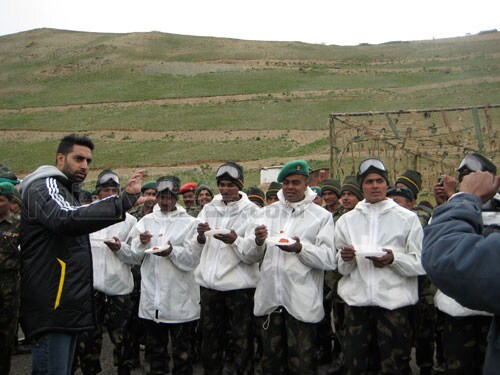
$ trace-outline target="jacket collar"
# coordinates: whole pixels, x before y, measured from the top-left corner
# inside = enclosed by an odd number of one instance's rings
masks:
[[[241,198],[237,201],[231,202],[227,204],[223,202],[222,195],[218,193],[208,205],[212,206],[218,211],[222,213],[229,211],[234,211],[239,212],[250,204],[252,205],[254,204],[248,198],[247,194],[241,191],[240,190],[239,194]]]
[[[289,202],[285,199],[282,188],[278,193],[278,198],[281,204],[283,204],[285,207],[290,208],[295,211],[303,211],[308,205],[312,203],[315,198],[317,194],[311,189],[308,186],[305,192],[305,196],[303,200],[296,202]]]
[[[394,207],[398,207],[400,206],[391,199],[386,199],[388,198],[376,203],[370,203],[365,200],[367,199],[364,199],[358,203],[354,209],[363,212],[375,212],[382,213],[390,210],[394,208]]]
[[[24,193],[34,181],[40,179],[49,177],[53,177],[57,178],[66,184],[69,184],[70,182],[64,173],[54,166],[47,165],[43,165],[38,168],[33,172],[25,177],[21,183],[19,189],[24,198]]]

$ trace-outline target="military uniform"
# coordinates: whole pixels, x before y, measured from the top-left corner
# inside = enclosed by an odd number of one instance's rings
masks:
[[[412,323],[414,331],[414,344],[416,351],[416,361],[422,375],[431,374],[432,372],[434,360],[435,338],[437,322],[437,314],[433,299],[436,289],[425,274],[418,276],[418,290],[419,300],[411,313]],[[421,175],[418,171],[412,170],[406,170],[403,174],[396,179],[396,186],[407,188],[413,192],[413,200],[415,201],[421,189],[422,183]],[[417,216],[423,228],[427,227],[433,210],[421,204],[416,204],[412,210]]]
[[[394,201],[373,193],[372,187],[376,184],[382,189],[383,184],[378,177],[382,178],[388,187],[388,173],[384,164],[378,159],[371,158],[360,163],[357,179],[359,186],[364,186],[364,179],[369,179],[365,193],[365,199],[357,204],[355,208],[344,215],[337,221],[335,229],[335,239],[337,247],[342,249],[338,261],[339,272],[343,275],[338,286],[339,296],[345,300],[344,356],[348,374],[377,373],[405,374],[411,372],[409,362],[411,350],[412,332],[409,315],[410,310],[418,300],[417,276],[424,274],[420,259],[423,232],[417,217],[406,209],[397,205]],[[377,249],[392,249],[392,258],[385,257],[385,264],[381,259],[363,255],[363,251],[371,252]]]
[[[16,335],[17,326],[19,311],[20,287],[20,259],[18,247],[19,243],[20,223],[11,213],[7,218],[0,222],[0,328],[0,373],[5,374],[9,373],[10,367],[10,360]]]

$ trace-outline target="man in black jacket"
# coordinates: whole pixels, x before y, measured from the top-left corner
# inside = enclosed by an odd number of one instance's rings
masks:
[[[78,332],[94,328],[95,321],[90,243],[88,234],[124,220],[126,211],[131,208],[139,196],[143,176],[141,171],[133,174],[121,196],[113,196],[85,206],[80,206],[80,184],[86,178],[92,158],[93,143],[88,137],[71,134],[61,140],[56,155],[56,166],[42,166],[25,178],[20,186],[24,205],[22,213],[21,228],[24,233],[21,238],[21,324],[26,337],[32,343],[33,373],[42,374],[70,374]]]

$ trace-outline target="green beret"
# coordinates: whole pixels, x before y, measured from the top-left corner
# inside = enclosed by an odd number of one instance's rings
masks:
[[[0,165],[0,182],[9,182],[15,185],[19,184],[19,180],[16,175],[5,166],[1,164]]]
[[[155,181],[150,181],[145,183],[144,183],[141,188],[141,193],[145,193],[143,192],[148,189],[152,189],[157,190],[157,182]]]
[[[262,207],[265,205],[265,195],[263,191],[260,188],[256,187],[249,187],[247,193],[248,198],[253,202]]]
[[[322,197],[321,196],[321,188],[318,186],[314,186],[310,187],[317,195],[318,196]]]
[[[421,189],[422,184],[422,180],[421,175],[418,171],[412,170],[407,170],[400,176],[396,179],[396,185],[399,183],[403,184],[411,190],[416,198]]]
[[[291,175],[302,175],[308,177],[309,175],[309,167],[307,162],[303,160],[295,160],[285,164],[280,171],[277,178],[278,182],[282,183],[285,178]]]
[[[344,191],[348,191],[354,194],[360,201],[363,200],[363,195],[360,188],[359,187],[356,176],[346,176],[343,183],[341,187],[341,195]]]
[[[320,182],[321,190],[322,195],[325,191],[331,191],[337,195],[337,197],[340,197],[341,193],[341,187],[340,182],[339,180],[329,179],[325,179]]]
[[[13,195],[14,193],[14,186],[12,183],[8,182],[0,182],[0,195]]]

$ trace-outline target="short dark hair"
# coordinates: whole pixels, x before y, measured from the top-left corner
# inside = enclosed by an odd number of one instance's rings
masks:
[[[94,144],[90,138],[84,135],[79,135],[73,133],[63,137],[60,142],[57,150],[57,154],[62,153],[60,154],[67,155],[72,151],[74,144],[87,147],[91,150],[95,149],[94,148]]]

